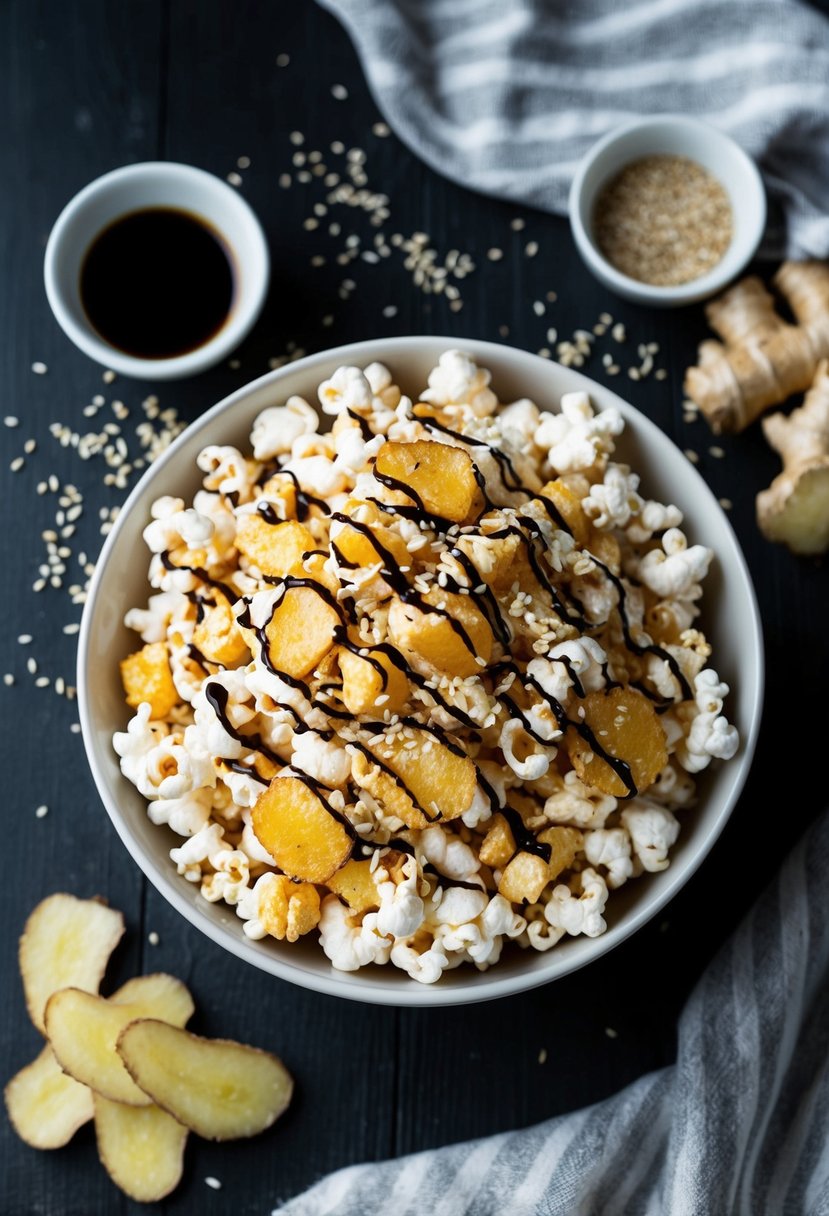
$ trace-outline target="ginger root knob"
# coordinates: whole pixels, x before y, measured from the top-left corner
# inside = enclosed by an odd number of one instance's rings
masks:
[[[793,552],[803,555],[818,555],[829,549],[829,362],[825,359],[819,364],[814,382],[802,405],[788,416],[778,412],[763,420],[763,430],[770,444],[782,457],[783,469],[769,488],[759,494],[756,501],[758,526],[768,539],[785,543]]]
[[[706,308],[707,320],[722,341],[707,340],[700,345],[697,365],[688,369],[685,379],[685,393],[696,402],[715,432],[742,430],[770,406],[781,404],[794,393],[805,391],[811,385],[819,359],[829,357],[829,264],[813,261],[784,263],[775,277],[775,284],[793,312],[797,324],[788,323],[776,312],[774,300],[759,279],[753,276],[738,283]]]

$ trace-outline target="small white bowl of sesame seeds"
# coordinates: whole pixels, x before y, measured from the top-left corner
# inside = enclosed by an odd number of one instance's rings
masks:
[[[569,215],[574,238],[587,267],[605,286],[624,298],[650,306],[673,307],[696,302],[716,294],[743,270],[760,244],[766,221],[766,199],[761,176],[754,162],[732,138],[701,120],[675,114],[633,121],[613,130],[592,147],[576,171],[569,196]]]

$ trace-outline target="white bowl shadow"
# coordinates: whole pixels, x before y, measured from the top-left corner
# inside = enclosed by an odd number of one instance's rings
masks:
[[[176,874],[168,850],[181,839],[148,820],[145,800],[121,774],[111,735],[128,721],[117,661],[136,648],[136,636],[122,624],[126,609],[146,604],[148,554],[141,535],[154,499],[168,493],[190,501],[201,483],[195,457],[205,444],[216,442],[248,447],[251,424],[259,411],[296,393],[315,403],[317,385],[342,364],[385,363],[406,392],[421,389],[442,352],[459,344],[445,337],[408,337],[361,342],[311,356],[262,377],[227,397],[194,422],[146,472],[130,495],[104,545],[91,582],[79,638],[77,685],[83,740],[98,792],[123,843],[152,884],[188,921],[232,954],[274,975],[319,992],[379,1004],[435,1007],[483,1001],[530,989],[570,973],[607,953],[655,916],[690,878],[710,851],[732,812],[750,768],[760,725],[764,677],[761,623],[750,576],[732,527],[701,476],[659,428],[616,395],[577,372],[523,351],[488,342],[466,341],[461,344],[479,364],[491,369],[493,388],[504,402],[528,395],[541,407],[555,409],[563,392],[587,390],[597,408],[617,407],[626,420],[625,432],[617,442],[617,456],[641,475],[643,494],[682,507],[690,542],[710,545],[716,556],[705,586],[701,624],[713,645],[713,665],[732,688],[725,710],[741,732],[741,750],[731,762],[714,764],[698,778],[698,805],[682,814],[683,828],[668,870],[643,876],[610,895],[606,933],[597,938],[567,938],[545,954],[508,947],[495,967],[481,973],[468,964],[445,973],[437,984],[425,987],[389,965],[347,974],[333,969],[316,941],[303,940],[292,945],[271,940],[250,941],[231,907],[206,901],[195,886]]]

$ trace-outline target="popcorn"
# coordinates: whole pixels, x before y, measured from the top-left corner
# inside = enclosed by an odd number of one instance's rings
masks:
[[[612,436],[620,434],[624,425],[621,415],[613,407],[594,415],[588,395],[582,391],[562,395],[559,414],[546,414],[539,426],[535,440],[539,447],[546,449],[549,464],[557,473],[567,473],[590,468],[612,449]]]
[[[705,576],[713,556],[712,550],[699,545],[689,547],[684,533],[679,528],[668,528],[662,539],[662,549],[655,549],[645,554],[638,564],[638,575],[646,586],[661,596],[674,599],[697,599],[700,593],[699,583]]]
[[[729,686],[720,680],[716,672],[711,669],[704,669],[694,680],[695,704],[681,715],[691,722],[684,739],[677,747],[677,757],[687,772],[698,772],[708,766],[712,758],[729,759],[735,755],[739,744],[739,738],[736,730],[722,715],[724,699],[729,691]]]
[[[441,355],[438,366],[430,374],[428,380],[429,387],[422,395],[422,400],[444,406],[465,406],[473,416],[482,417],[493,413],[498,404],[496,395],[489,389],[490,373],[484,369],[478,368],[472,359],[463,352],[456,350],[450,350]]]
[[[589,937],[599,936],[606,930],[606,924],[603,915],[608,896],[608,885],[594,869],[587,868],[574,878],[575,894],[566,884],[559,884],[553,890],[552,895],[545,908],[544,915],[549,925],[555,930],[560,930],[571,936],[585,935]]]
[[[657,872],[668,867],[668,853],[679,835],[679,822],[669,808],[660,806],[648,798],[638,797],[631,800],[621,812],[621,819],[630,836],[632,848],[636,857],[646,871]]]
[[[320,406],[335,422],[322,434],[316,409],[302,396],[260,411],[249,448],[212,444],[197,458],[204,479],[191,504],[171,495],[155,501],[145,532],[153,594],[125,618],[143,642],[120,665],[125,696],[135,713],[112,741],[125,775],[145,797],[151,823],[169,826],[182,841],[170,851],[171,865],[209,901],[234,907],[248,938],[289,942],[313,934],[335,969],[390,965],[425,984],[457,966],[494,967],[509,943],[544,952],[567,936],[602,934],[609,894],[637,876],[666,867],[680,827],[674,812],[694,802],[694,772],[733,755],[740,741],[723,712],[728,689],[709,665],[711,646],[697,625],[701,587],[713,554],[686,539],[678,507],[643,498],[635,471],[611,459],[623,419],[613,409],[595,413],[585,393],[565,394],[558,414],[544,414],[526,397],[500,408],[487,372],[461,351],[446,351],[421,394],[409,398],[383,364],[340,368],[318,387]]]
[[[318,417],[315,410],[300,396],[292,395],[283,406],[270,407],[261,412],[254,421],[251,437],[253,453],[257,461],[268,461],[292,451],[293,444],[300,436],[316,432]]]

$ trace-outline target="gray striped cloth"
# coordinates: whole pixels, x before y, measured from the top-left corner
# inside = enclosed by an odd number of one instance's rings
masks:
[[[619,124],[635,117],[670,112],[699,116],[733,136],[760,164],[773,205],[764,251],[768,256],[823,257],[829,254],[829,21],[799,0],[469,0],[321,0],[347,27],[355,43],[376,101],[395,133],[430,165],[448,177],[475,190],[564,214],[569,185],[578,161],[593,142]]]
[[[786,861],[779,875],[700,980],[680,1019],[677,1064],[642,1078],[609,1100],[530,1128],[381,1163],[343,1168],[277,1211],[284,1216],[594,1216],[827,1216],[829,1207],[829,812],[824,814]]]

